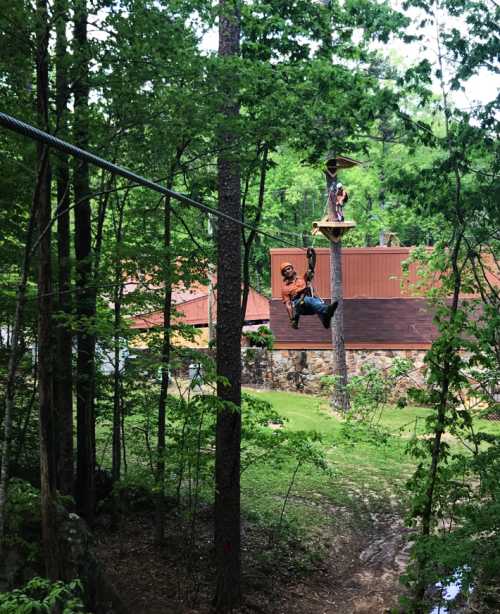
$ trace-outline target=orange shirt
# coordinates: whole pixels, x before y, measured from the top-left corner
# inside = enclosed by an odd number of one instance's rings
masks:
[[[283,280],[282,287],[282,299],[284,303],[286,303],[291,300],[294,300],[306,287],[306,273],[301,277],[296,276],[290,280]]]

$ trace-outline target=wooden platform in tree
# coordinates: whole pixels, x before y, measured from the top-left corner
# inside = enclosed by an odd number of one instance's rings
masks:
[[[313,224],[312,234],[316,235],[319,231],[331,241],[336,242],[340,240],[344,234],[356,226],[355,221],[334,222],[326,220],[314,221]]]
[[[362,164],[362,162],[346,156],[338,156],[335,158],[331,158],[326,161],[326,169],[330,174],[334,173],[338,170],[346,169],[354,167]]]

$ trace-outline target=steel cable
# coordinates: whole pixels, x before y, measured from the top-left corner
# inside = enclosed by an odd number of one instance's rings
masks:
[[[276,236],[268,232],[213,208],[196,201],[182,194],[167,188],[132,171],[111,162],[54,136],[33,126],[0,111],[0,126],[26,137],[37,141],[77,158],[82,159],[98,167],[125,178],[137,184],[172,198],[188,206],[196,208],[208,214],[225,219],[285,245],[303,250],[303,247],[299,247],[285,239]]]

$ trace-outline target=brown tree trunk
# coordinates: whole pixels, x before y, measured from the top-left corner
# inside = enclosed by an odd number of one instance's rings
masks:
[[[95,300],[94,291],[90,286],[92,281],[91,214],[89,176],[88,163],[82,160],[75,160],[74,173],[76,276],[77,294],[78,336],[76,389],[77,395],[77,463],[75,497],[79,512],[89,522],[93,521],[95,502],[94,474],[95,468],[95,422],[93,413],[95,336],[89,329],[95,317]],[[89,131],[89,79],[87,25],[87,0],[74,0],[74,58],[76,67],[74,87],[74,140],[76,145],[84,149],[88,147]]]
[[[71,273],[70,258],[70,217],[69,213],[70,199],[69,163],[67,155],[60,152],[56,156],[55,172],[57,184],[57,198],[58,204],[57,217],[58,261],[58,310],[63,320],[56,326],[56,349],[54,387],[56,415],[59,435],[57,439],[57,466],[58,488],[64,494],[72,494],[74,481],[73,468],[73,410],[72,341],[72,332],[68,320],[72,310],[70,288]],[[56,31],[56,119],[58,135],[64,139],[67,135],[67,105],[69,97],[66,27],[68,16],[67,0],[56,0],[54,7]]]
[[[217,376],[227,379],[227,383],[219,381],[217,387],[218,396],[221,403],[217,416],[216,437],[215,540],[217,584],[214,602],[217,612],[228,612],[238,607],[241,601],[240,491],[241,391],[241,230],[236,224],[220,217],[218,228],[217,358]],[[238,155],[238,136],[226,122],[233,123],[239,116],[238,93],[234,78],[234,71],[223,66],[224,76],[221,86],[223,101],[221,110],[223,124],[219,132],[221,154],[218,160],[218,176],[219,210],[237,219],[241,219],[240,169]],[[219,57],[230,58],[239,55],[240,17],[236,1],[220,0],[219,45]]]
[[[56,486],[56,437],[53,404],[53,348],[51,331],[52,323],[51,243],[51,173],[48,152],[44,146],[39,145],[37,150],[40,178],[37,207],[37,226],[40,237],[38,249],[39,259],[38,282],[38,364],[39,386],[39,422],[42,536],[46,574],[52,581],[60,578],[55,502]],[[49,32],[47,12],[47,0],[37,0],[37,111],[39,126],[48,131],[48,52]]]
[[[121,311],[124,287],[123,282],[123,271],[121,263],[120,248],[123,236],[123,221],[125,204],[128,192],[118,206],[118,216],[116,230],[116,250],[114,300],[114,378],[113,411],[112,454],[112,477],[115,482],[120,480],[121,472],[121,427],[122,417],[121,413],[122,405],[122,391],[120,355],[121,343],[120,345],[122,320]]]
[[[165,491],[165,464],[166,442],[166,405],[168,392],[171,345],[172,275],[172,268],[174,264],[171,251],[171,196],[165,196],[164,203],[164,234],[163,241],[165,264],[163,281],[164,285],[163,326],[163,336],[161,356],[161,384],[158,411],[158,428],[157,451],[156,480],[156,502],[155,541],[160,544],[164,541]],[[183,148],[178,148],[176,156],[171,165],[166,187],[171,190],[173,185],[175,173],[183,152]]]
[[[331,296],[331,301],[338,300],[338,305],[331,323],[333,370],[335,381],[332,397],[332,406],[336,409],[343,411],[349,411],[349,402],[347,390],[347,369],[344,334],[342,269],[341,248],[341,238],[339,234],[337,241],[332,241],[330,246]],[[333,198],[329,198],[329,218],[332,222],[335,218],[335,200],[337,189],[337,180],[326,172],[327,193],[333,192]]]
[[[157,452],[156,481],[156,508],[155,541],[161,544],[164,540],[165,488],[165,464],[166,442],[166,404],[168,392],[169,380],[171,311],[172,296],[170,276],[168,272],[165,276],[165,290],[163,310],[163,336],[161,358],[161,384],[158,411],[158,429]],[[164,246],[170,248],[171,235],[170,218],[170,196],[165,196],[165,205]],[[170,270],[170,262],[165,265]]]

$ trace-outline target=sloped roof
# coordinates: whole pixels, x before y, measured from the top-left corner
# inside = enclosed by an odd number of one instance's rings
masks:
[[[437,333],[433,320],[434,311],[423,298],[351,298],[344,300],[344,337],[346,349],[428,349]],[[301,317],[299,330],[291,329],[285,308],[279,299],[270,300],[270,327],[276,339],[275,345],[276,349],[332,349],[331,330],[325,330],[318,317]]]
[[[193,280],[188,287],[180,281],[175,285],[172,291],[172,301],[177,304],[208,294],[208,284],[203,284],[198,281]],[[144,276],[140,279],[130,277],[126,279],[124,289],[124,295],[143,289],[152,290],[160,290],[164,285],[151,282],[152,276]],[[216,278],[212,276],[212,283],[216,284]]]
[[[205,286],[201,286],[193,293],[196,295],[188,300],[177,300],[187,295],[181,293],[175,293],[177,301],[173,298],[176,310],[182,314],[176,321],[197,326],[208,326],[208,288]],[[250,287],[245,321],[269,321],[269,303],[268,299]],[[163,325],[163,311],[156,311],[151,313],[138,315],[131,319],[131,328],[136,329],[149,329]],[[217,317],[216,302],[216,297],[214,297],[213,313],[215,322]]]

